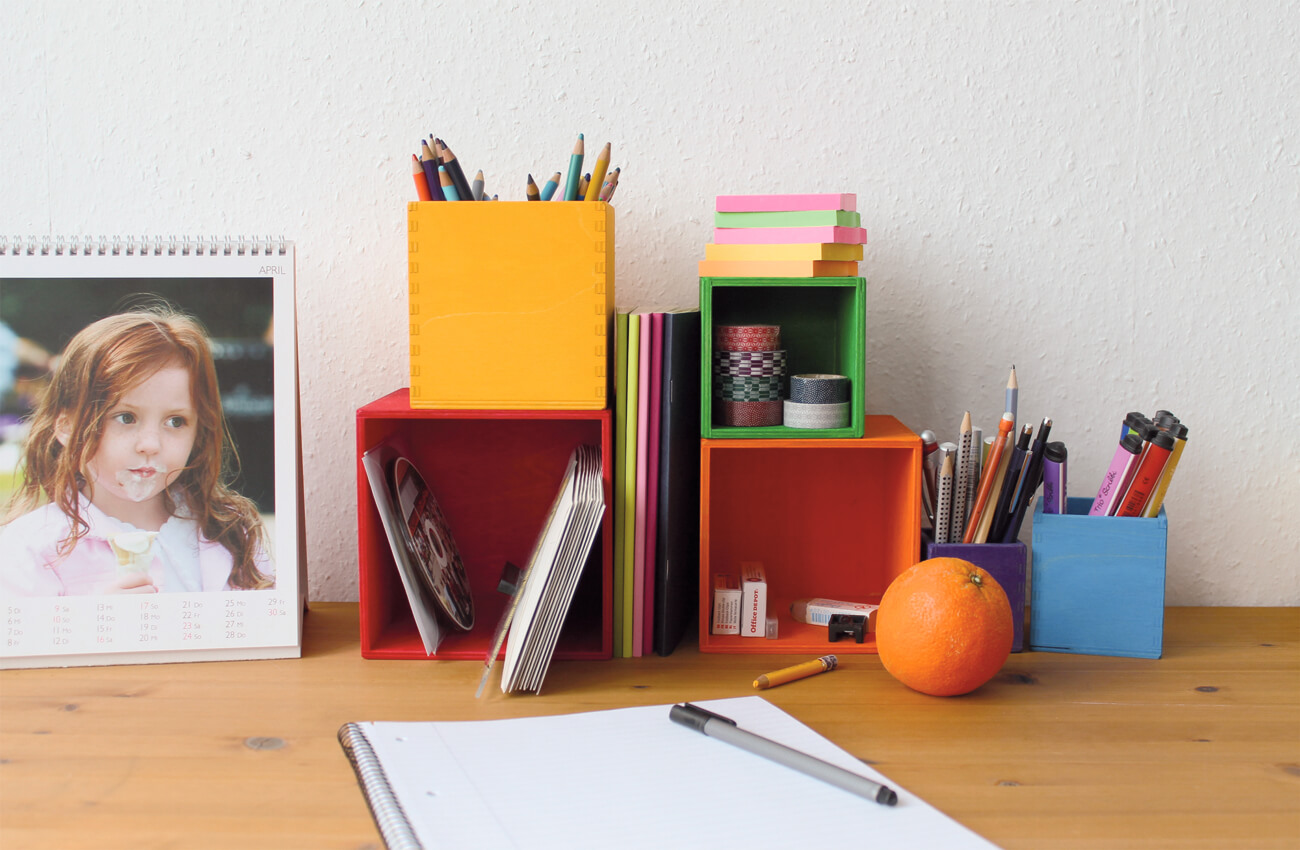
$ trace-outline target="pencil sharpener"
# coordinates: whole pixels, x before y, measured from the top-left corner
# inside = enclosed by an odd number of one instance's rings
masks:
[[[856,643],[863,643],[865,638],[867,619],[866,615],[832,614],[828,622],[828,642],[838,642],[841,637],[852,637]]]

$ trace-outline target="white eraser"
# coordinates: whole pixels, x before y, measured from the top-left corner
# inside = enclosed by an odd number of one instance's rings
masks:
[[[713,611],[711,633],[723,635],[728,634],[739,634],[740,626],[741,591],[739,583],[734,576],[724,573],[715,573],[713,579]]]
[[[767,602],[767,587],[764,567],[761,562],[742,562],[740,566],[741,576],[741,614],[740,633],[742,637],[756,637],[761,638],[766,636]]]

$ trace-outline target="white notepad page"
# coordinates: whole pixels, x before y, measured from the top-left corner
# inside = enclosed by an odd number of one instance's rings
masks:
[[[668,705],[533,718],[491,721],[359,723],[423,847],[558,848],[641,848],[704,847],[785,848],[850,842],[853,846],[925,848],[988,848],[992,845],[760,697],[750,696],[697,703],[738,722],[739,726],[887,784],[899,793],[898,806],[887,808],[670,721]]]

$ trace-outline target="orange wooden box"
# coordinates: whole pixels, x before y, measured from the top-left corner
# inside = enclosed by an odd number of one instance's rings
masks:
[[[738,653],[875,653],[874,634],[861,644],[845,639],[828,643],[826,627],[796,623],[789,614],[791,601],[816,597],[876,603],[892,580],[920,559],[920,513],[921,439],[891,415],[867,415],[862,439],[702,439],[701,444],[701,533],[699,599],[699,645],[703,652]],[[768,581],[768,616],[778,617],[778,638],[772,639],[710,634],[712,576],[720,571],[739,575],[739,565],[749,560],[763,563]]]
[[[602,409],[607,406],[614,303],[614,209],[604,202],[413,202],[408,205],[408,258],[411,407],[426,409]]]

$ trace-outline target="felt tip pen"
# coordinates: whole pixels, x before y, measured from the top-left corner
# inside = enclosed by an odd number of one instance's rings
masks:
[[[1175,447],[1175,438],[1167,432],[1157,431],[1153,435],[1130,485],[1123,497],[1122,503],[1115,515],[1123,517],[1136,517],[1142,515],[1145,507],[1154,490],[1158,486],[1161,474]]]
[[[1117,499],[1117,495],[1126,489],[1142,452],[1143,440],[1137,433],[1128,433],[1121,440],[1106,472],[1089,514],[1093,516],[1107,516],[1113,514],[1112,508]]]
[[[888,806],[895,806],[899,797],[893,789],[858,774],[805,753],[739,728],[734,720],[691,704],[671,706],[669,715],[671,721],[695,730],[709,737],[718,739],[869,800]]]
[[[1050,514],[1066,514],[1067,484],[1067,461],[1068,453],[1064,442],[1049,442],[1044,449],[1043,480],[1043,512]]]
[[[920,432],[920,438],[922,442],[922,493],[923,507],[927,519],[933,528],[935,520],[935,496],[937,488],[937,466],[931,458],[937,459],[938,442],[937,437],[933,431],[928,429]]]
[[[831,654],[809,661],[783,668],[770,673],[762,674],[754,681],[753,686],[759,689],[765,689],[776,686],[836,669],[838,663],[836,655]]]
[[[1175,446],[1172,454],[1166,463],[1156,489],[1149,502],[1143,516],[1154,517],[1158,516],[1170,483],[1187,443],[1188,427],[1179,422],[1170,432],[1175,438]]]

